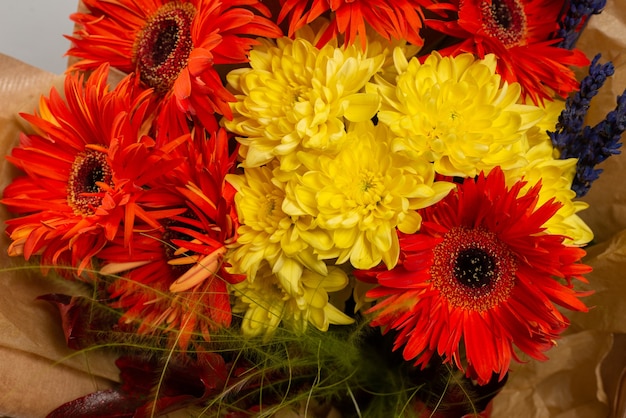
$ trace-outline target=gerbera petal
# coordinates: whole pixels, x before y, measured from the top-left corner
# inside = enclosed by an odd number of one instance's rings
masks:
[[[150,108],[154,108],[152,97],[136,87],[135,78],[131,75],[123,79],[114,90],[107,86],[109,65],[102,65],[85,80],[83,75],[71,74],[66,77],[64,87],[64,99],[56,91],[40,101],[43,113],[25,117],[42,136],[37,134],[22,138],[21,145],[15,149],[10,160],[17,166],[25,169],[25,173],[4,190],[4,201],[15,214],[22,216],[9,223],[8,232],[19,240],[24,256],[42,255],[42,265],[68,262],[82,271],[107,241],[113,240],[121,228],[128,237],[136,224],[137,212],[135,201],[140,198],[153,180],[180,163],[169,156],[156,150],[154,141],[144,135],[143,128]],[[138,158],[148,164],[143,165],[128,162]],[[29,226],[33,220],[37,224]]]
[[[557,35],[559,21],[563,6],[562,2],[547,0],[536,1],[520,0],[497,3],[497,8],[482,0],[471,0],[457,3],[451,3],[448,11],[459,18],[428,19],[425,23],[432,28],[458,39],[458,43],[439,50],[442,55],[457,55],[464,52],[472,52],[481,58],[493,52],[498,58],[498,71],[508,83],[517,82],[523,87],[522,95],[529,98],[535,103],[553,99],[554,94],[564,97],[578,88],[578,84],[572,67],[582,67],[588,65],[590,61],[578,50],[558,47],[560,40]]]
[[[247,62],[249,49],[258,42],[255,37],[275,38],[282,35],[280,29],[267,17],[268,9],[257,0],[230,2],[223,2],[216,0],[198,0],[182,2],[172,2],[164,0],[113,0],[105,2],[86,0],[85,5],[89,13],[76,13],[71,16],[77,25],[74,34],[68,38],[74,43],[67,54],[80,58],[71,68],[91,71],[101,63],[108,62],[125,73],[136,71],[144,85],[153,89],[165,102],[162,106],[169,109],[176,108],[188,118],[196,118],[209,129],[214,130],[215,124],[209,115],[216,113],[230,115],[225,98],[230,96],[221,82],[212,84],[209,89],[204,88],[207,81],[217,79],[207,73],[216,72],[214,64],[234,64]],[[168,112],[159,112],[159,118],[169,118]],[[175,101],[176,107],[171,106],[168,101]],[[194,50],[201,49],[201,53]]]
[[[366,24],[370,26],[385,38],[405,39],[416,45],[423,45],[423,40],[419,33],[424,17],[423,10],[431,5],[431,1],[413,0],[392,1],[388,0],[356,0],[352,1],[340,0],[311,0],[305,1],[287,0],[282,3],[282,7],[278,16],[278,22],[288,19],[290,36],[305,25],[310,23],[325,13],[332,12],[332,18],[330,24],[320,38],[318,46],[322,46],[332,39],[336,39],[339,34],[344,35],[346,45],[350,45],[360,38],[361,47],[365,50],[366,42]]]
[[[418,211],[424,219],[420,231],[412,235],[400,235],[401,261],[392,270],[373,269],[379,286],[366,293],[378,302],[369,310],[373,315],[372,325],[396,329],[395,348],[403,347],[404,359],[424,365],[436,350],[446,361],[453,361],[481,384],[490,381],[494,372],[502,380],[507,372],[516,347],[534,358],[545,359],[544,353],[568,324],[554,304],[576,311],[587,311],[586,307],[579,299],[587,293],[576,291],[561,282],[569,271],[589,271],[579,262],[584,252],[579,248],[565,245],[563,236],[549,235],[540,227],[556,214],[559,205],[552,201],[537,207],[541,184],[524,190],[524,181],[508,188],[502,171],[497,167],[487,176],[481,174],[475,179],[468,179],[439,203]],[[459,350],[465,346],[465,361],[461,361]],[[357,278],[370,274],[364,271]]]
[[[209,340],[215,331],[230,325],[231,319],[230,297],[227,285],[242,281],[245,277],[225,271],[229,263],[225,262],[226,246],[234,240],[238,224],[229,187],[223,178],[235,168],[236,151],[229,148],[228,136],[224,131],[208,134],[197,126],[191,137],[171,149],[171,157],[182,159],[182,163],[174,168],[138,202],[135,208],[136,217],[149,219],[151,228],[133,230],[131,237],[132,254],[125,250],[123,236],[118,236],[98,254],[103,263],[101,274],[113,274],[107,296],[112,299],[111,306],[123,311],[119,325],[142,334],[166,335],[168,341],[184,350],[198,338]]]

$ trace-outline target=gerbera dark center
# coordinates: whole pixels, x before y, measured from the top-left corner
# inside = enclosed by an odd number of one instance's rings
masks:
[[[193,48],[191,32],[191,25],[196,12],[195,8],[189,3],[170,2],[161,7],[152,17],[137,37],[134,54],[134,61],[143,82],[157,91],[162,93],[170,89],[181,71],[187,64],[189,56]]]
[[[526,17],[523,5],[519,0],[492,0],[491,2],[483,1],[481,5],[481,9],[483,29],[488,35],[501,41],[506,47],[510,47],[520,45],[524,40],[526,32]]]
[[[92,215],[97,207],[101,204],[102,198],[102,185],[106,184],[111,185],[112,170],[108,164],[106,154],[98,151],[90,150],[77,155],[73,163],[68,180],[68,192],[67,197],[68,203],[76,214],[85,216]]]
[[[430,271],[433,285],[448,302],[452,306],[477,311],[483,311],[491,308],[506,300],[509,296],[515,284],[516,260],[514,256],[505,244],[500,241],[495,234],[487,230],[456,227],[445,234],[442,242],[433,249],[433,263]]]
[[[175,52],[179,37],[180,28],[176,25],[176,21],[172,20],[173,21],[166,21],[160,22],[163,27],[161,31],[157,33],[157,38],[152,51],[152,62],[156,65],[161,65],[166,61],[172,52]]]
[[[492,281],[496,276],[495,267],[496,263],[491,254],[480,248],[469,248],[459,252],[453,269],[456,279],[462,284],[471,288],[481,288],[490,285]]]
[[[165,250],[165,259],[168,261],[181,257],[181,254],[178,254],[179,247],[173,243],[173,240],[186,240],[190,238],[186,235],[176,230],[176,226],[182,226],[176,222],[172,222],[166,227],[162,237],[164,250]],[[179,276],[185,273],[191,266],[191,264],[184,264],[180,265],[176,264],[169,267]],[[182,256],[189,255],[189,250],[186,254],[182,254]]]
[[[510,12],[507,6],[497,1],[494,1],[491,6],[491,13],[493,18],[497,24],[501,27],[505,29],[509,29],[511,25],[513,20],[510,14]]]

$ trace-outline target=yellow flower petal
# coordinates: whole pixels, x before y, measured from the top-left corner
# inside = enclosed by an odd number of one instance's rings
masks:
[[[366,269],[383,262],[390,268],[397,263],[399,255],[396,227],[404,221],[406,229],[415,231],[420,225],[414,210],[434,203],[445,196],[455,185],[451,183],[434,181],[434,165],[423,158],[412,160],[394,153],[390,146],[392,132],[383,125],[375,126],[371,121],[350,124],[344,148],[335,156],[319,155],[315,161],[304,158],[308,172],[290,179],[285,198],[288,203],[282,207],[292,208],[293,215],[303,213],[310,215],[321,231],[327,231],[332,240],[319,243],[306,239],[321,258],[337,257],[338,264],[349,260],[353,267]]]
[[[476,60],[472,54],[462,54],[455,57],[441,57],[435,51],[422,64],[415,57],[408,61],[397,49],[394,54],[399,72],[395,85],[380,77],[375,77],[375,85],[368,86],[367,92],[377,91],[382,97],[381,109],[378,115],[380,123],[388,125],[395,135],[392,145],[393,150],[413,159],[425,158],[434,163],[436,172],[449,176],[474,177],[481,171],[488,171],[498,165],[506,169],[524,165],[524,148],[517,145],[525,142],[527,130],[532,129],[545,115],[544,109],[538,106],[521,104],[521,87],[517,84],[502,83],[499,75],[495,73],[497,59],[492,55],[488,55],[482,60]]]
[[[364,122],[370,120],[376,113],[380,105],[380,97],[376,94],[354,94],[346,97],[343,104],[345,107],[344,115],[346,119],[352,122]]]
[[[280,38],[275,44],[266,40],[255,46],[250,54],[250,69],[236,69],[227,76],[227,80],[237,99],[231,106],[233,116],[231,120],[223,120],[226,127],[239,136],[242,167],[258,167],[267,163],[273,158],[280,160],[280,168],[285,171],[296,171],[301,163],[295,156],[299,151],[332,153],[337,152],[345,138],[345,121],[364,121],[372,118],[380,106],[378,95],[361,92],[371,78],[382,67],[385,56],[367,56],[356,46],[338,48],[330,43],[318,50],[307,38]]]

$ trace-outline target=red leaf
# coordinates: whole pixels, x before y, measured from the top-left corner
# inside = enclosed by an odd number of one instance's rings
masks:
[[[157,399],[150,398],[140,405],[136,405],[134,418],[150,417],[155,413],[160,414],[169,413],[193,405],[200,405],[210,397],[220,393],[223,389],[228,379],[228,371],[227,366],[222,356],[216,353],[198,352],[196,360],[188,357],[174,358],[167,366],[166,373],[162,373],[162,364],[155,360],[135,357],[121,357],[115,362],[119,369],[122,382],[121,390],[133,398],[146,397],[153,394],[153,383],[162,378]]]
[[[144,400],[135,398],[131,395],[113,389],[109,390],[95,392],[64,404],[50,413],[46,418],[133,418],[136,408],[143,404]]]
[[[65,295],[66,294],[48,294],[37,297],[37,299],[47,301],[57,307],[61,316],[62,325],[68,347],[77,350],[89,347],[96,344],[105,343],[105,335],[109,332],[113,330],[117,323],[117,316],[103,306],[86,297]]]

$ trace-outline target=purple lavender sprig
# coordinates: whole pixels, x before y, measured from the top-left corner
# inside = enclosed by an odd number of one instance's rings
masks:
[[[586,24],[588,20],[592,15],[600,13],[606,4],[606,0],[573,0],[569,2],[569,6],[560,24],[560,28],[556,34],[556,38],[561,38],[562,40],[557,46],[567,49],[572,49],[580,36],[581,31],[581,24]]]
[[[612,76],[614,72],[614,67],[612,63],[599,64],[600,54],[593,59],[589,69],[589,75],[582,80],[579,91],[567,99],[565,108],[559,117],[554,132],[548,132],[554,147],[559,151],[561,159],[572,158],[578,158],[576,174],[571,187],[579,198],[588,192],[592,182],[598,178],[602,170],[594,167],[612,155],[620,153],[621,142],[620,138],[626,127],[626,91],[617,98],[617,105],[615,109],[608,113],[604,120],[593,126],[584,126],[584,122],[591,100],[598,92],[608,77]]]

